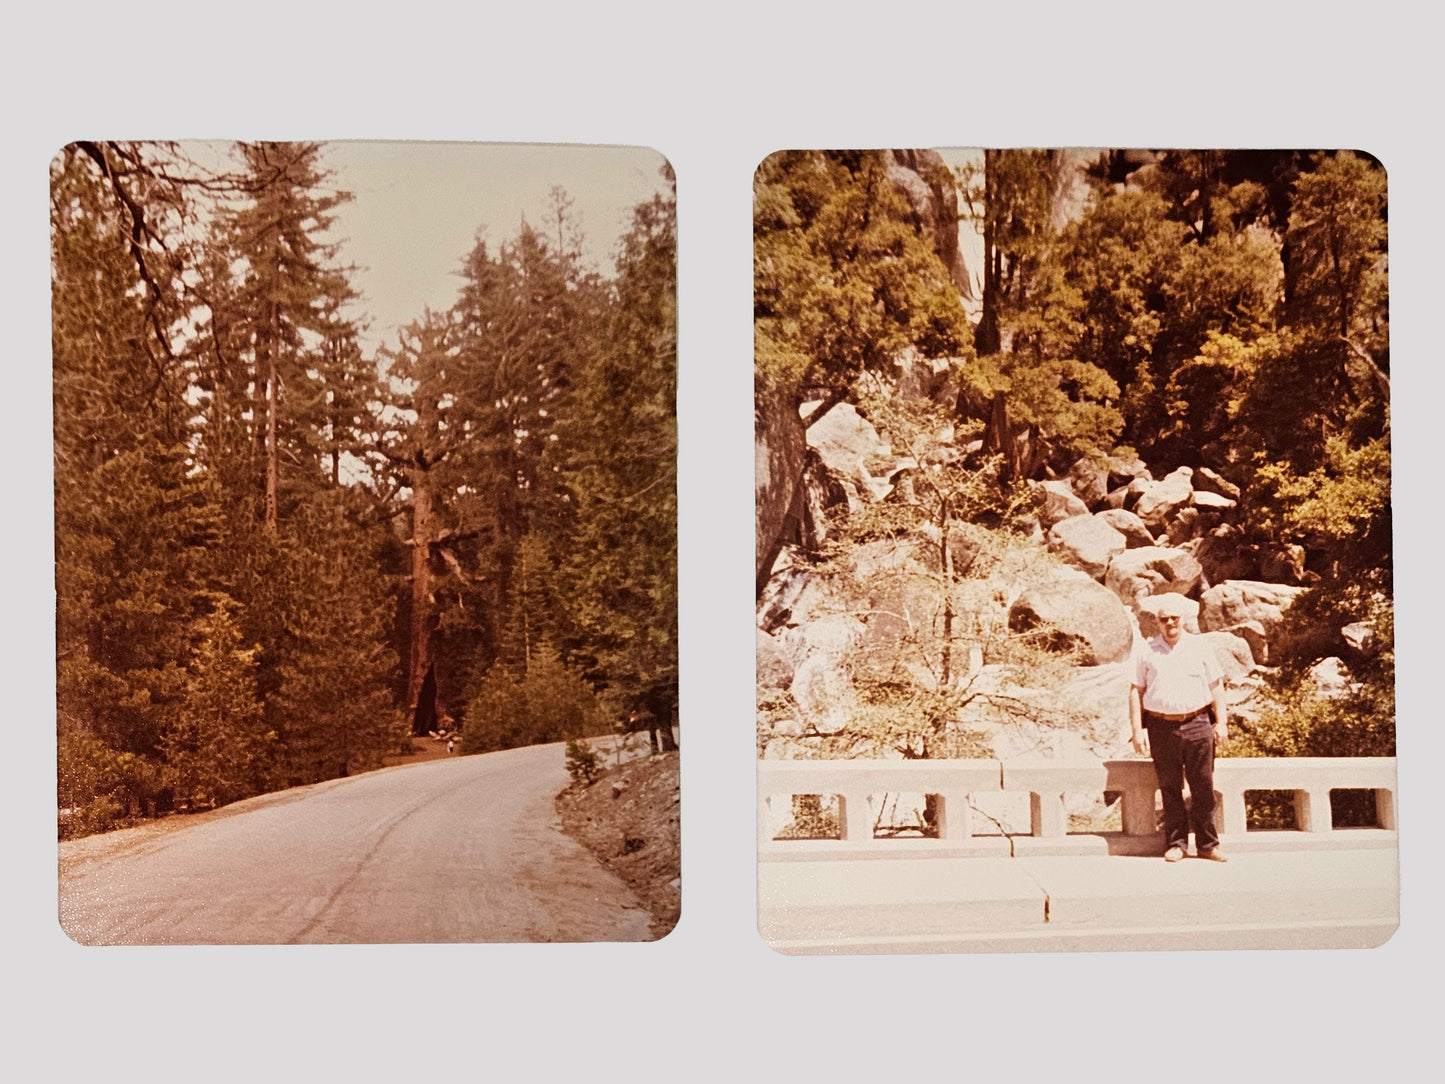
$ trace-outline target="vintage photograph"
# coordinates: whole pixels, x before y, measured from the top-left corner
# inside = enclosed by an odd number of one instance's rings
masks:
[[[93,141],[67,144],[50,163],[60,927],[80,945],[653,941],[672,930],[680,914],[675,185],[670,163],[650,148],[541,144]]]
[[[753,183],[759,933],[780,954],[820,954],[1373,947],[1399,926],[1386,171],[1368,152],[1342,149],[982,149],[782,150],[761,162]]]

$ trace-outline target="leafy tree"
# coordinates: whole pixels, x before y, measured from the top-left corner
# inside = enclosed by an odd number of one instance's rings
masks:
[[[574,784],[581,783],[589,787],[594,782],[601,772],[599,756],[583,738],[572,738],[567,741],[565,765]]]
[[[194,654],[188,675],[185,706],[166,733],[161,744],[166,763],[165,776],[178,801],[219,805],[271,789],[276,734],[266,728],[263,707],[257,693],[254,668],[259,648],[244,646],[235,620],[224,602],[219,602],[215,610],[201,621],[201,641]]]
[[[1073,459],[1082,453],[1111,451],[1124,424],[1115,403],[1121,393],[1105,358],[1087,353],[1097,323],[1082,320],[1088,304],[1122,277],[1125,295],[1136,289],[1125,274],[1101,261],[1091,276],[1075,274],[1078,250],[1091,248],[1101,238],[1078,234],[1059,235],[1052,203],[1058,165],[1051,152],[1027,150],[986,151],[981,188],[976,176],[966,173],[961,179],[967,204],[982,227],[984,243],[983,307],[976,336],[978,360],[964,367],[959,409],[966,417],[985,420],[984,448],[1004,456],[1001,477],[1012,481],[1037,475],[1054,460]],[[1137,311],[1115,316],[1134,335],[1147,330],[1147,321]],[[1117,222],[1102,223],[1099,232],[1117,249]]]
[[[884,370],[908,346],[927,359],[969,355],[972,341],[959,296],[941,261],[914,224],[906,201],[888,178],[881,153],[787,151],[772,155],[758,168],[754,181],[754,306],[756,391],[765,396],[780,392],[796,406],[805,389],[820,389],[827,398],[815,417],[845,395],[853,379],[862,372]]]
[[[498,659],[525,660],[533,637],[556,637],[556,614],[532,609],[555,595],[550,572],[564,550],[573,512],[559,477],[558,420],[565,415],[575,373],[593,349],[603,297],[598,281],[580,268],[564,193],[553,192],[559,243],[570,247],[555,249],[525,222],[517,237],[493,251],[480,239],[463,264],[463,285],[451,313],[453,355],[447,378],[435,386],[444,393],[456,450],[440,470],[450,480],[445,501],[454,541],[447,559],[455,602],[437,611],[438,645],[447,662],[438,679],[455,698],[467,673],[483,673]]]
[[[536,649],[525,672],[497,664],[485,675],[469,704],[459,750],[466,755],[595,734],[601,731],[599,706],[591,686],[577,670],[566,665],[550,645],[542,644]]]
[[[160,790],[160,772],[154,760],[128,752],[117,752],[84,729],[61,731],[58,740],[58,800],[61,811],[60,826],[61,839],[109,830],[134,810],[140,812],[154,809]]]
[[[406,736],[393,700],[404,698],[415,727],[432,728],[477,701],[473,741],[493,747],[602,729],[594,686],[670,722],[676,704],[675,221],[671,198],[640,207],[614,282],[584,271],[565,193],[555,189],[547,236],[528,227],[493,251],[480,242],[466,260],[458,303],[446,314],[426,314],[375,360],[363,356],[347,306],[355,298],[326,229],[346,194],[333,190],[317,144],[240,144],[240,171],[226,175],[199,170],[172,144],[74,143],[52,163],[59,734],[63,833],[97,830],[163,799],[162,784],[191,806],[369,769]]]
[[[183,668],[191,647],[190,622],[208,607],[208,593],[214,586],[207,556],[221,529],[216,492],[194,469],[181,370],[171,349],[169,321],[180,312],[161,231],[172,218],[179,222],[178,193],[153,175],[154,163],[129,147],[74,146],[64,149],[52,165],[52,337],[55,398],[57,689],[61,732],[90,734],[120,754],[152,755],[183,688]]]
[[[938,434],[948,430],[948,417],[928,404],[898,401],[879,387],[863,403],[892,447],[918,462],[888,502],[848,517],[820,574],[827,577],[847,569],[859,542],[887,539],[902,542],[907,559],[883,561],[861,581],[859,602],[878,629],[853,664],[852,681],[860,696],[859,712],[846,740],[861,737],[910,758],[989,755],[982,728],[984,722],[1017,721],[1057,724],[1081,715],[1062,690],[1072,660],[1051,650],[1046,631],[1011,631],[1003,598],[1053,574],[1054,561],[1012,530],[1032,501],[1025,486],[1000,484],[998,456],[979,463],[939,454]]]
[[[469,575],[456,555],[456,545],[470,533],[466,515],[476,504],[471,500],[447,501],[446,494],[470,495],[470,480],[456,468],[470,434],[453,392],[458,364],[452,325],[446,317],[429,312],[399,333],[397,349],[383,352],[382,363],[397,394],[373,446],[375,471],[388,482],[380,501],[408,517],[409,589],[405,606],[408,652],[406,702],[414,733],[425,733],[438,725],[436,634],[449,611],[465,611],[464,599]]]
[[[559,576],[556,557],[546,536],[532,531],[520,540],[514,557],[508,622],[503,634],[499,658],[507,665],[527,670],[534,649],[544,643],[559,643],[567,618],[568,603]]]
[[[354,296],[343,270],[331,265],[339,246],[322,240],[335,208],[350,199],[349,194],[326,189],[328,175],[320,163],[320,143],[257,143],[240,145],[249,200],[227,209],[219,221],[215,243],[227,272],[237,268],[230,281],[214,283],[213,352],[226,366],[213,383],[225,392],[219,403],[233,413],[227,421],[245,430],[256,463],[251,481],[263,497],[261,521],[267,534],[276,534],[283,491],[282,462],[294,462],[319,472],[323,456],[337,451],[339,425],[355,414],[353,387],[357,377],[356,352],[347,344],[355,332],[338,314],[342,305]],[[315,483],[303,474],[302,484]]]
[[[1097,196],[1078,220],[1067,225],[1060,238],[1058,256],[1080,297],[1078,356],[1101,368],[1120,383],[1125,383],[1150,362],[1156,342],[1164,329],[1167,288],[1179,264],[1185,227],[1167,219],[1165,202],[1153,193],[1126,190]]]
[[[612,314],[596,350],[588,355],[574,374],[571,406],[558,425],[560,478],[575,519],[559,569],[562,590],[557,597],[568,622],[575,654],[586,663],[615,715],[637,708],[653,715],[663,748],[672,747],[671,722],[676,707],[678,672],[676,348],[676,209],[672,198],[659,196],[635,209],[632,228],[622,241]]]
[[[1316,692],[1302,673],[1298,660],[1286,667],[1258,719],[1241,719],[1232,725],[1231,739],[1221,753],[1228,756],[1396,756],[1395,664],[1393,602],[1377,582],[1362,589],[1359,585],[1336,585],[1332,593],[1312,592],[1291,609],[1293,625],[1364,614],[1371,625],[1373,638],[1368,650],[1354,661],[1354,681],[1341,697],[1325,697]]]
[[[974,344],[980,355],[1025,353],[1035,358],[1057,357],[1070,352],[1070,344],[1079,331],[1074,321],[1079,299],[1060,278],[1057,263],[1049,258],[1056,231],[1051,197],[1057,178],[1055,157],[1047,150],[986,150],[981,180],[967,170],[961,178],[965,199],[982,230],[984,249],[983,307]]]
[[[1378,166],[1348,153],[1324,157],[1295,181],[1289,228],[1288,294],[1284,311],[1290,322],[1277,350],[1261,355],[1255,378],[1240,406],[1237,443],[1250,458],[1257,487],[1247,520],[1259,533],[1274,533],[1312,548],[1315,571],[1346,582],[1390,564],[1390,477],[1384,175]]]
[[[346,513],[341,493],[326,496],[301,512],[296,533],[287,540],[285,582],[290,586],[289,643],[272,709],[281,745],[285,777],[291,785],[314,782],[379,767],[385,755],[396,750],[405,734],[405,724],[391,697],[397,658],[387,642],[387,617],[392,601],[390,586],[378,572],[376,540],[360,532]]]

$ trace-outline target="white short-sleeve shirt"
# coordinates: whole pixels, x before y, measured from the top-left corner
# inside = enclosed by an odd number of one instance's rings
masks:
[[[1213,698],[1213,687],[1224,677],[1212,646],[1200,637],[1183,632],[1178,643],[1172,647],[1159,636],[1135,645],[1133,684],[1143,690],[1142,705],[1146,711],[1174,715],[1196,711],[1210,704]]]

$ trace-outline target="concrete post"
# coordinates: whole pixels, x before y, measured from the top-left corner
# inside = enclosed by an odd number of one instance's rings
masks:
[[[775,833],[772,823],[771,806],[771,797],[760,792],[758,798],[758,841],[760,847],[765,847],[773,841]]]
[[[843,839],[852,842],[872,841],[873,837],[873,822],[866,793],[852,792],[838,795],[839,809],[839,821]]]
[[[939,838],[954,840],[972,838],[972,813],[967,792],[949,791],[939,793]]]
[[[1314,790],[1296,789],[1294,799],[1297,828],[1302,831],[1313,832],[1330,832],[1332,828],[1332,818],[1328,788]]]
[[[1376,815],[1379,828],[1389,830],[1397,830],[1396,815],[1395,794],[1393,790],[1383,788],[1375,789]]]
[[[1031,832],[1034,837],[1058,838],[1067,834],[1067,817],[1065,812],[1062,794],[1042,794],[1032,791],[1030,795],[1031,813]]]
[[[1216,792],[1216,804],[1217,828],[1221,835],[1230,834],[1244,834],[1247,830],[1247,811],[1243,789],[1233,789],[1226,792]]]
[[[1155,806],[1155,789],[1127,789],[1122,793],[1121,806],[1122,829],[1126,836],[1146,836],[1154,834],[1157,830],[1157,820]]]

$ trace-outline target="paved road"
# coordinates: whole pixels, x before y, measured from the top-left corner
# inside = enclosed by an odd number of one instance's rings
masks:
[[[1399,923],[1398,855],[1394,848],[1305,852],[1235,852],[1226,866],[1194,859],[1171,865],[1156,857],[908,858],[761,862],[759,869],[759,932],[777,950],[789,954],[949,952],[1373,947],[1387,941]]]
[[[61,844],[60,921],[67,934],[82,944],[210,944],[625,941],[649,940],[649,916],[629,889],[561,831],[551,800],[567,781],[562,744],[554,744],[388,769],[237,803],[232,814],[176,831],[97,837]]]

